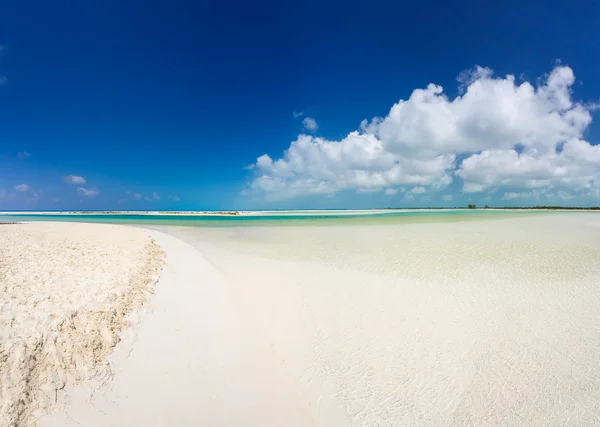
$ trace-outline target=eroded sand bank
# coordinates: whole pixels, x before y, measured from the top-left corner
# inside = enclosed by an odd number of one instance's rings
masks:
[[[119,339],[119,332],[129,324],[128,316],[146,297],[162,263],[162,252],[144,230],[108,225],[45,223],[0,225],[0,401],[0,426],[22,426],[34,424],[35,416],[52,409],[56,403],[59,391],[74,384],[94,378],[101,382],[110,378],[111,373],[106,359]]]

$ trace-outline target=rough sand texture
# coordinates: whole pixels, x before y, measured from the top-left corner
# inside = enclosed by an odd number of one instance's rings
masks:
[[[106,358],[119,340],[119,333],[128,323],[127,315],[152,291],[151,284],[156,278],[162,262],[162,252],[145,231],[127,227],[107,225],[48,223],[0,225],[0,367],[0,426],[22,426],[35,424],[35,416],[51,409],[56,402],[59,390],[90,378],[106,379],[111,376]]]

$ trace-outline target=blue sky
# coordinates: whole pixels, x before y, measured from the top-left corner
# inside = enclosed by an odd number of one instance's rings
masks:
[[[599,205],[600,199],[600,130],[594,121],[600,96],[600,4],[596,0],[564,2],[420,1],[269,2],[107,1],[99,2],[4,2],[0,17],[0,210],[41,209],[208,209],[347,208],[419,206],[550,204]]]

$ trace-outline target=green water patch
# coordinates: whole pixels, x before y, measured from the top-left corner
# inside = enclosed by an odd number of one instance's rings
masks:
[[[5,222],[34,221],[50,221],[148,225],[207,227],[299,226],[368,225],[407,223],[424,223],[503,219],[535,215],[552,215],[555,211],[513,211],[491,210],[420,210],[418,211],[395,211],[387,213],[380,213],[355,215],[337,212],[327,215],[314,215],[301,213],[280,215],[275,214],[261,215],[229,215],[217,216],[199,215],[105,214],[40,214],[8,215],[0,216],[0,221]]]

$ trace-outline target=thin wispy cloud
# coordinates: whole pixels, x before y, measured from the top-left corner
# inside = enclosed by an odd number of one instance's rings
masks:
[[[160,196],[157,192],[153,192],[152,197],[153,199],[158,201],[159,199],[160,201]]]
[[[84,197],[93,198],[99,195],[100,193],[99,189],[94,188],[90,188],[78,187],[77,190],[78,194]]]
[[[3,85],[7,83],[8,82],[8,78],[4,75],[0,75],[0,85]],[[4,45],[0,45],[0,52],[2,52],[5,48],[5,46]]]
[[[177,196],[169,195],[168,198],[174,201],[180,201],[180,198]]]
[[[305,117],[302,122],[304,129],[308,131],[313,133],[317,131],[318,130],[318,126],[317,121],[313,118],[309,117]]]
[[[30,201],[37,200],[39,196],[39,193],[41,193],[41,190],[35,191],[33,188],[26,184],[20,184],[14,187],[14,189],[20,193],[21,193],[26,196],[29,200]]]
[[[304,113],[303,111],[296,112],[298,111],[294,111],[293,114],[294,119],[296,119],[301,117],[305,114]]]
[[[67,176],[63,176],[63,179],[66,183],[71,184],[84,184],[86,183],[86,179],[84,177],[80,176],[73,175],[69,175]]]
[[[138,193],[131,191],[126,191],[126,193],[127,195],[132,197],[136,200],[140,200],[142,197],[142,195]]]
[[[419,187],[415,187],[408,191],[408,193],[413,194],[421,194],[426,192],[426,190],[424,187],[418,186]]]
[[[24,160],[28,158],[32,157],[32,156],[29,152],[25,151],[21,152],[20,151],[17,155],[18,160]]]

